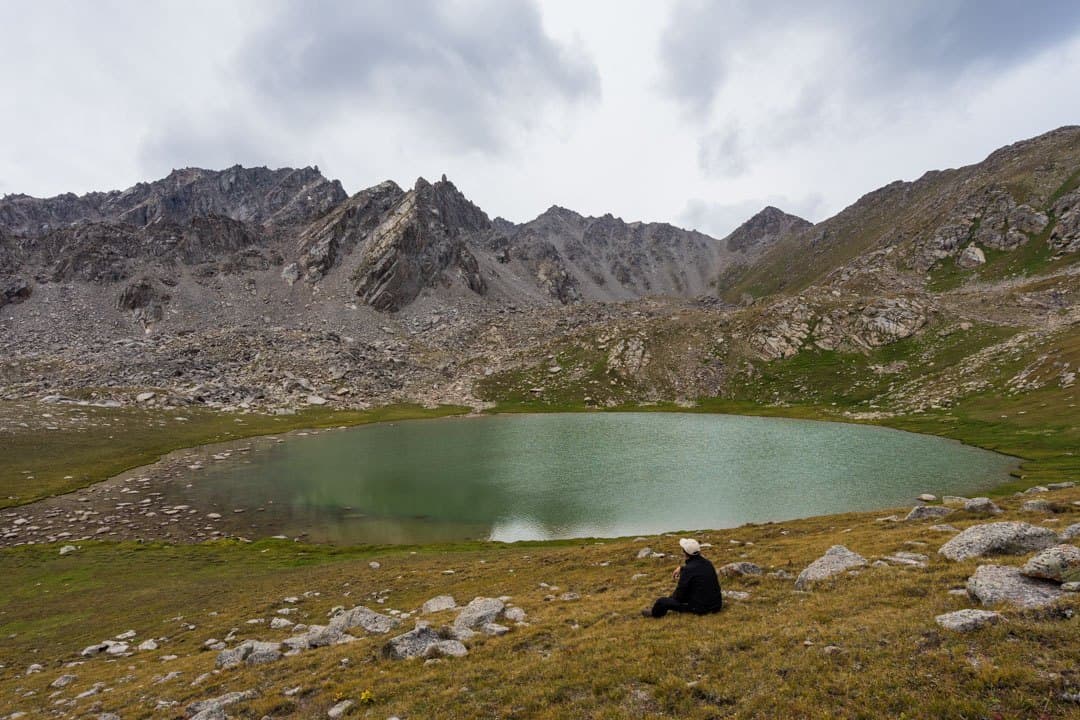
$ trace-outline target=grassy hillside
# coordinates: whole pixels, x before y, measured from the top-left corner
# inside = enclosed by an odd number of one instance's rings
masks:
[[[636,559],[644,545],[671,555],[677,537],[535,544],[333,549],[273,541],[192,546],[86,544],[63,558],[51,546],[0,551],[0,625],[6,639],[0,651],[0,707],[44,713],[101,683],[99,692],[61,707],[76,717],[113,710],[125,718],[180,717],[185,704],[231,691],[256,690],[257,697],[228,709],[237,718],[318,717],[341,698],[358,702],[349,717],[539,718],[894,717],[1076,717],[1078,709],[1060,697],[1080,686],[1080,638],[1076,623],[1061,612],[1007,612],[1009,622],[965,636],[935,626],[934,615],[971,605],[948,590],[962,586],[978,562],[951,563],[935,554],[946,536],[923,523],[881,523],[883,512],[844,515],[697,533],[715,563],[750,560],[770,571],[796,573],[833,544],[843,544],[871,560],[903,549],[930,555],[929,568],[876,567],[820,584],[809,593],[794,592],[791,578],[763,577],[725,580],[725,589],[750,593],[717,616],[643,620],[636,611],[670,589],[673,559]],[[463,603],[476,596],[509,596],[529,617],[505,637],[477,639],[466,657],[431,662],[386,660],[379,655],[385,637],[362,636],[351,644],[318,649],[255,668],[213,672],[215,652],[202,649],[203,641],[236,631],[237,638],[282,639],[289,632],[266,627],[287,596],[303,595],[291,620],[318,623],[335,604],[412,611],[431,596],[448,593]],[[131,629],[161,646],[126,658],[77,660],[80,648]],[[1057,527],[1080,520],[1080,489],[1055,493]],[[948,521],[961,528],[984,519],[957,512]],[[59,693],[48,685],[67,672],[77,678]],[[1018,501],[1006,501],[1010,519],[1032,518],[1017,511]],[[569,591],[582,597],[573,601],[544,599]],[[40,674],[23,675],[32,661],[45,666]],[[453,618],[445,613],[429,617],[437,625]],[[1065,606],[1080,609],[1080,595]]]

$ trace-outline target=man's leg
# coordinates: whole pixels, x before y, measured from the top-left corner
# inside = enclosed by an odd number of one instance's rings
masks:
[[[662,597],[655,602],[652,611],[652,617],[657,618],[663,617],[669,612],[689,612],[689,608],[686,604],[679,602],[673,598],[669,597]]]

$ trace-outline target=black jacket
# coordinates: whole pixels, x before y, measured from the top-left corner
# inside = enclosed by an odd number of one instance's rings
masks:
[[[722,594],[716,571],[709,560],[699,555],[688,556],[681,570],[677,587],[673,595],[674,599],[689,606],[692,611],[698,613],[707,613],[719,611],[722,606]]]

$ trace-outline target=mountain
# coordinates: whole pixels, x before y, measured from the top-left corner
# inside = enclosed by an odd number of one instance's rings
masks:
[[[799,217],[784,212],[772,206],[767,206],[742,224],[722,240],[729,250],[735,252],[756,248],[762,249],[789,235],[794,234],[812,227],[811,223]]]
[[[117,283],[164,271],[173,284],[245,273],[257,286],[275,282],[291,289],[298,281],[309,288],[349,295],[380,311],[399,312],[426,292],[452,305],[462,297],[488,297],[492,303],[566,303],[630,300],[648,296],[690,297],[712,293],[718,277],[732,265],[748,263],[785,232],[806,222],[770,207],[726,242],[664,223],[627,223],[610,215],[593,219],[556,206],[521,226],[490,218],[445,177],[432,184],[421,178],[407,192],[389,180],[347,197],[339,182],[325,179],[316,168],[270,170],[237,166],[220,172],[191,168],[173,171],[167,178],[125,190],[39,199],[17,194],[0,199],[0,228],[7,236],[0,244],[0,271],[14,275],[16,264],[31,271],[37,282]]]

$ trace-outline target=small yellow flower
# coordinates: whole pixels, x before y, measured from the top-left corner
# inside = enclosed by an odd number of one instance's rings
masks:
[[[373,693],[369,690],[366,690],[361,693],[360,698],[360,704],[371,704],[375,702]]]

